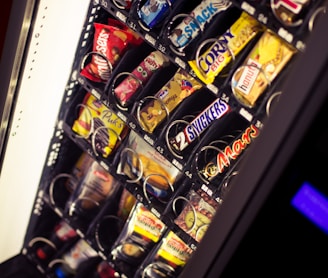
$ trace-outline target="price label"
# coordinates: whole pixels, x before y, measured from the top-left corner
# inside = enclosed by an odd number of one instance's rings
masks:
[[[127,19],[127,18],[124,14],[119,11],[116,12],[116,17],[123,22],[126,23]]]
[[[243,2],[241,5],[241,8],[250,14],[250,15],[254,15],[256,10],[255,8],[248,3],[247,2]]]
[[[280,28],[278,31],[278,35],[282,38],[286,40],[287,42],[291,43],[293,40],[293,35],[285,29],[284,28]]]
[[[152,46],[155,46],[156,44],[156,39],[151,36],[152,35],[146,34],[145,36],[145,40],[149,42]]]
[[[186,63],[178,57],[175,58],[175,63],[179,66],[184,69],[186,69]]]
[[[145,134],[144,136],[144,140],[149,143],[149,144],[153,146],[154,145],[154,141],[149,135]]]
[[[241,115],[247,120],[250,122],[252,121],[253,117],[251,113],[245,109],[243,108],[241,108],[239,112],[240,114]]]

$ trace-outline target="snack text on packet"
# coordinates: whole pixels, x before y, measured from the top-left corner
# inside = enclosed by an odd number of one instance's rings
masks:
[[[213,102],[200,114],[188,125],[186,126],[184,130],[178,133],[175,137],[170,140],[172,145],[176,150],[181,151],[183,150],[192,142],[212,124],[216,120],[220,118],[227,113],[230,109],[229,105],[222,100],[223,99],[218,98]]]

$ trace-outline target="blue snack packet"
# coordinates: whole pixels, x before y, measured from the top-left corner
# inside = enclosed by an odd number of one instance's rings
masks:
[[[171,6],[175,0],[147,0],[143,6],[142,6],[138,12],[138,14],[143,23],[149,28],[152,28],[162,20],[170,10]]]

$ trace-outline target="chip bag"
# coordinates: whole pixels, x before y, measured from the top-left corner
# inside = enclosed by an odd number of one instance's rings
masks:
[[[112,19],[108,20],[108,24],[94,23],[95,33],[94,31],[93,49],[92,51],[100,55],[93,54],[90,63],[85,66],[81,71],[81,75],[95,82],[106,82],[110,77],[113,69],[125,53],[129,46],[140,44],[142,40],[131,30],[125,27],[121,24]]]

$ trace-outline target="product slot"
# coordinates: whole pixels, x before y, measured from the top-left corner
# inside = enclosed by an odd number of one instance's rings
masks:
[[[159,243],[167,228],[164,223],[141,203],[137,202],[132,209],[120,235],[114,244],[112,249],[111,249],[109,261],[113,266],[116,271],[128,277],[132,277],[136,271],[152,249]]]
[[[129,132],[128,126],[110,109],[101,101],[91,93],[77,86],[75,95],[66,111],[66,115],[63,115],[62,126],[66,134],[83,149],[91,155],[100,160],[105,168],[111,167],[116,155],[126,136]]]
[[[45,205],[42,214],[36,220],[33,230],[30,229],[30,237],[26,239],[22,253],[26,255],[28,259],[32,261],[42,273],[46,273],[50,262],[57,259],[63,253],[74,244],[79,237],[75,230],[68,223],[53,212],[51,208]]]
[[[213,193],[217,191],[222,180],[226,174],[240,158],[246,149],[259,134],[259,130],[254,126],[249,123],[237,113],[231,112],[222,119],[213,124],[212,130],[216,132],[210,132],[205,135],[195,149],[192,152],[190,156],[194,158],[188,161],[188,166],[185,170],[192,174],[190,177],[193,180],[199,180],[199,182],[207,184]]]
[[[179,57],[186,62],[194,58],[198,47],[202,42],[210,38],[214,38],[223,33],[240,13],[240,10],[232,6],[230,1],[223,0],[214,2],[208,1],[199,1],[199,3],[189,2],[184,5],[180,10],[176,10],[162,29],[161,36],[160,34],[161,45],[165,45],[165,47],[169,52],[171,57]]]
[[[181,187],[177,193],[172,199],[168,205],[163,215],[163,222],[193,250],[197,250],[197,246],[201,241],[213,217],[221,204],[221,199],[214,193],[212,197],[203,189],[199,183],[191,181],[190,179],[186,178],[183,182]]]

